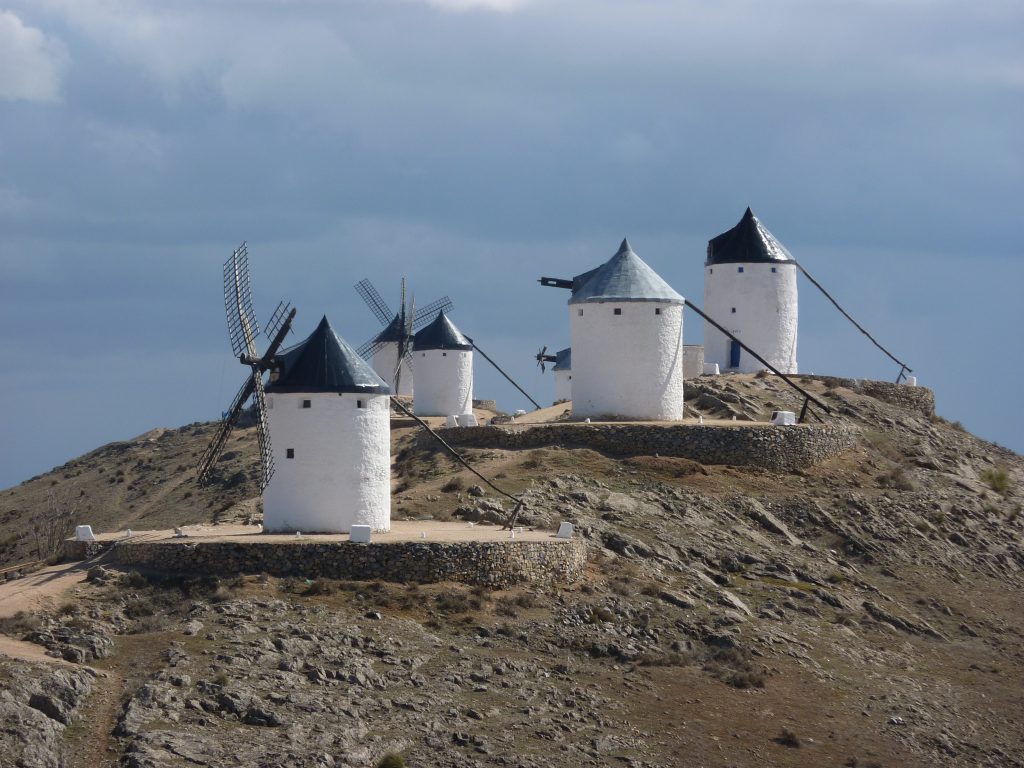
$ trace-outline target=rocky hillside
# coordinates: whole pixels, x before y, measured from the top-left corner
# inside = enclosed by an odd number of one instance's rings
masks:
[[[650,456],[616,460],[587,450],[467,451],[490,476],[528,499],[521,522],[545,527],[570,518],[592,546],[586,580],[546,591],[521,589],[497,592],[452,585],[277,580],[256,576],[219,580],[168,579],[96,567],[61,611],[6,621],[6,630],[98,672],[84,677],[16,662],[1,663],[0,721],[50,721],[30,748],[20,725],[0,730],[5,755],[38,755],[24,765],[227,766],[367,766],[394,752],[410,766],[1024,766],[1024,518],[1021,514],[1024,460],[934,416],[880,399],[848,381],[807,379],[805,383],[863,436],[854,450],[807,470],[783,474]],[[91,477],[136,527],[189,522],[252,509],[244,466],[255,438],[243,432],[223,474],[225,485],[202,496],[183,481],[204,441],[202,427],[135,440],[119,453],[110,446],[14,490],[23,511],[30,491],[44,498],[47,482]],[[395,516],[496,520],[508,508],[442,454],[415,448],[412,429],[395,429]],[[688,405],[706,416],[752,418],[797,402],[772,378],[720,377],[691,386]]]

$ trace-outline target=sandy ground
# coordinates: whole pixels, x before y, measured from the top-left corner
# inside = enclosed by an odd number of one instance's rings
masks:
[[[10,617],[21,611],[30,613],[54,607],[64,593],[82,581],[93,562],[85,561],[45,567],[20,579],[0,582],[0,618]],[[0,634],[0,655],[32,661],[41,661],[60,664],[67,664],[62,660],[46,655],[45,649],[38,645],[11,638]]]
[[[201,541],[267,543],[294,542],[345,542],[349,540],[349,534],[318,535],[310,534],[294,535],[264,534],[260,526],[232,525],[196,525],[182,527],[183,537],[176,537],[174,530],[144,531],[133,531],[131,541],[186,543]],[[372,543],[395,543],[421,540],[446,543],[469,542],[495,542],[512,540],[511,532],[501,530],[500,526],[423,520],[392,521],[391,530],[385,533],[373,533]],[[531,542],[563,542],[550,531],[530,531],[517,529],[513,540]],[[123,532],[97,534],[97,539],[103,541],[117,541],[126,540]]]

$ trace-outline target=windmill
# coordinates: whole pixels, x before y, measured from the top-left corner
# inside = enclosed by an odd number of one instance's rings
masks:
[[[268,322],[265,331],[270,343],[262,356],[257,355],[255,343],[259,330],[253,307],[247,249],[244,241],[224,264],[224,297],[229,337],[233,353],[242,365],[250,367],[250,373],[234,398],[198,465],[198,482],[203,485],[209,481],[213,467],[220,456],[247,403],[252,399],[256,410],[256,424],[260,455],[260,489],[265,490],[274,472],[274,464],[267,421],[263,374],[273,368],[274,359],[291,327],[297,310],[284,302],[280,303]]]
[[[407,305],[406,296],[406,278],[401,279],[401,292],[399,312],[393,312],[369,279],[363,279],[353,286],[384,328],[377,335],[357,349],[358,354],[372,364],[373,368],[391,387],[392,393],[398,395],[412,395],[413,379],[411,368],[411,346],[414,333],[433,319],[438,312],[448,313],[455,308],[449,297],[444,296],[417,310],[413,297]]]
[[[555,354],[547,354],[547,346],[545,345],[534,355],[542,374],[546,372],[547,364],[553,363],[552,369],[555,376],[555,403],[572,400],[571,387],[571,348],[562,349]]]

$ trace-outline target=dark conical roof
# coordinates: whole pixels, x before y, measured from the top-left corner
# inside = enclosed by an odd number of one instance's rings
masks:
[[[708,242],[706,266],[725,263],[788,262],[793,260],[791,255],[759,221],[748,206],[740,221],[736,226],[712,239]]]
[[[556,352],[556,360],[552,370],[557,371],[567,371],[571,370],[571,348],[566,348]]]
[[[624,239],[617,253],[607,262],[597,269],[574,278],[574,291],[568,303],[623,301],[655,301],[673,304],[682,304],[685,300],[631,249],[628,240]],[[582,284],[577,288],[577,280]]]
[[[384,394],[390,394],[389,387],[343,338],[337,335],[325,316],[315,330],[308,338],[276,356],[275,360],[277,375],[267,387],[267,392],[350,392]]]
[[[403,340],[406,335],[401,316],[397,313],[394,318],[373,340],[374,343],[383,342],[398,342]]]
[[[415,334],[413,344],[413,350],[450,349],[468,350],[473,348],[472,340],[460,332],[456,326],[450,321],[442,310],[433,321]]]

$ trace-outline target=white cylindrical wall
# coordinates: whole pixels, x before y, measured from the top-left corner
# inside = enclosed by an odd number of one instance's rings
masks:
[[[583,418],[619,417],[642,420],[680,420],[683,414],[682,333],[682,305],[648,301],[624,301],[620,302],[587,302],[570,305],[573,416]]]
[[[387,395],[350,393],[268,393],[268,419],[276,471],[264,492],[264,530],[271,532],[346,533],[355,525],[370,525],[374,531],[388,531],[390,526],[390,400]],[[309,401],[310,407],[304,409],[302,401]]]
[[[394,379],[397,367],[398,342],[386,342],[373,354],[372,365],[374,370],[388,385],[393,393],[403,396],[413,396],[414,392],[413,381],[413,372],[407,360],[403,362],[399,379],[399,386],[396,390]]]
[[[704,311],[783,373],[797,373],[797,342],[798,308],[796,265],[790,263],[726,263],[705,266]],[[721,371],[731,370],[746,373],[758,372],[766,367],[741,348],[738,368],[730,365],[731,339],[705,322],[704,327],[704,363],[719,365]]]
[[[472,412],[473,382],[472,350],[450,349],[427,349],[413,351],[414,372],[416,377],[416,388],[414,404],[415,414],[422,416],[442,416],[466,414]]]
[[[555,371],[555,402],[563,401],[572,399],[572,370],[567,371]]]

